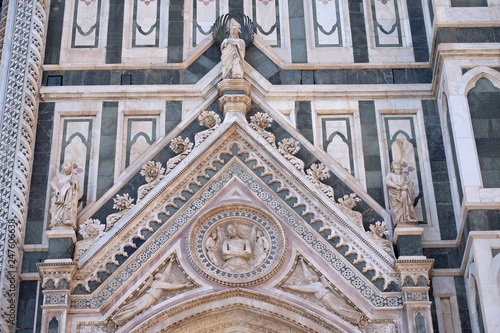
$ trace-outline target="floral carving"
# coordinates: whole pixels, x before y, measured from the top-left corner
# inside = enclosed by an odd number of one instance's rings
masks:
[[[170,144],[170,148],[179,155],[173,157],[167,161],[167,165],[166,174],[170,172],[192,151],[193,145],[188,138],[183,139],[180,135],[179,137],[173,139]]]
[[[113,208],[119,210],[118,212],[109,215],[106,220],[106,227],[105,231],[109,230],[115,225],[117,221],[121,219],[129,210],[135,206],[135,205],[131,203],[135,200],[129,197],[129,193],[126,193],[122,196],[118,195],[113,199],[114,203]]]
[[[200,132],[195,135],[195,147],[199,146],[202,142],[206,140],[219,126],[221,122],[220,117],[213,111],[204,111],[198,116],[199,124],[202,126],[208,127],[208,129]]]
[[[160,182],[165,176],[165,170],[160,162],[149,161],[145,164],[142,167],[140,174],[145,177],[147,184],[140,186],[138,190],[138,201],[144,198],[150,190]]]
[[[300,159],[294,156],[300,149],[300,143],[292,138],[287,138],[289,139],[284,139],[278,143],[278,151],[295,167],[304,174],[304,162]]]
[[[86,253],[88,249],[98,241],[104,234],[104,230],[105,226],[97,219],[87,219],[80,227],[79,233],[83,236],[83,240],[79,241],[75,244],[74,260],[78,260]]]
[[[337,206],[341,211],[349,217],[355,222],[357,226],[364,230],[363,222],[363,218],[361,213],[353,210],[357,203],[362,200],[354,193],[353,193],[349,195],[344,195],[343,198],[339,198]]]
[[[326,195],[331,199],[334,200],[334,191],[332,187],[321,182],[321,181],[326,179],[330,177],[330,173],[328,168],[324,164],[320,163],[320,164],[313,163],[310,168],[306,171],[306,175],[307,179],[313,183],[319,189]]]
[[[378,221],[374,224],[370,225],[370,231],[368,231],[368,233],[372,239],[380,245],[381,245],[384,250],[394,258],[395,258],[392,243],[388,240],[383,237],[389,234],[386,224],[386,222],[382,222]]]
[[[251,128],[258,132],[260,135],[274,147],[276,148],[275,140],[275,136],[271,133],[265,130],[268,127],[270,127],[273,120],[268,114],[259,112],[255,114],[255,115],[250,117],[250,124]]]

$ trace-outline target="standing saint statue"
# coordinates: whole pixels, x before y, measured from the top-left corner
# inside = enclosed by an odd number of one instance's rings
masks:
[[[76,229],[77,210],[80,188],[78,177],[73,171],[73,163],[70,161],[66,161],[63,165],[61,172],[52,179],[50,186],[52,190],[51,197],[51,206],[49,211],[51,216],[49,224],[49,229],[59,225],[69,225]]]
[[[130,303],[124,306],[112,317],[112,321],[119,326],[126,322],[137,314],[147,309],[156,302],[160,298],[164,291],[173,291],[192,287],[191,283],[171,283],[167,282],[171,274],[172,266],[172,261],[170,261],[163,273],[157,273],[152,281],[150,280],[139,292],[139,294],[143,293],[143,295]]]
[[[414,208],[414,194],[413,183],[409,177],[402,172],[401,162],[397,161],[393,161],[391,165],[392,172],[387,175],[385,180],[389,190],[389,202],[394,226],[401,223],[418,223]]]
[[[222,79],[243,79],[244,71],[244,61],[246,44],[243,39],[239,38],[239,24],[236,20],[232,19],[229,22],[229,37],[223,40],[221,47],[222,76]]]

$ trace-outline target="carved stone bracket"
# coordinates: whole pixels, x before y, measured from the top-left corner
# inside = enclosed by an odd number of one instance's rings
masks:
[[[425,332],[433,332],[432,320],[430,307],[431,303],[428,295],[430,278],[434,262],[433,259],[405,259],[396,261],[395,266],[400,275],[404,298],[404,308],[407,318],[408,332],[412,333],[417,332],[417,327],[425,327]]]
[[[77,268],[77,264],[69,259],[60,259],[56,261],[54,260],[48,259],[43,263],[36,264],[42,280],[42,288],[49,289],[48,282],[52,281],[56,290],[61,286],[61,281],[66,281],[69,285],[75,273]]]
[[[43,296],[41,332],[48,332],[49,324],[51,321],[56,320],[60,329],[66,327],[66,318],[68,314],[70,301],[70,293],[69,288],[72,279],[77,269],[77,263],[66,259],[56,261],[48,259],[43,263],[37,265],[42,280]],[[53,285],[48,285],[49,281],[53,281]],[[61,282],[66,281],[66,283]]]
[[[225,119],[229,119],[228,114],[235,113],[241,113],[244,117],[250,109],[251,105],[251,100],[249,96],[250,92],[251,86],[249,82],[242,79],[225,79],[218,83],[219,96],[221,96],[219,99],[219,109],[223,112]]]

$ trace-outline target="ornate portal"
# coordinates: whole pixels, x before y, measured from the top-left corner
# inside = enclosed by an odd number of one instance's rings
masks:
[[[286,240],[282,228],[272,217],[253,207],[239,205],[235,206],[217,208],[202,216],[192,227],[188,240],[188,250],[191,262],[196,269],[211,281],[228,286],[248,286],[257,284],[262,282],[274,274],[282,262],[286,246]]]

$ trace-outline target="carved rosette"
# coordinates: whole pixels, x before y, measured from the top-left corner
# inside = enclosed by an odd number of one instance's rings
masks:
[[[74,258],[75,261],[80,259],[98,240],[104,236],[104,231],[105,225],[101,224],[100,220],[96,219],[87,219],[80,227],[79,233],[83,236],[83,240],[78,241],[75,245]]]
[[[202,216],[193,226],[190,232],[187,243],[189,258],[192,265],[207,279],[222,285],[234,287],[241,287],[259,284],[272,276],[279,268],[282,263],[286,246],[286,238],[280,225],[270,216],[255,208],[241,205],[217,208]]]

